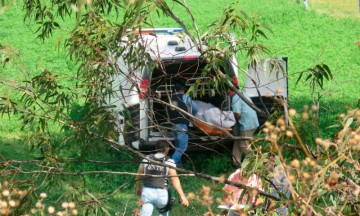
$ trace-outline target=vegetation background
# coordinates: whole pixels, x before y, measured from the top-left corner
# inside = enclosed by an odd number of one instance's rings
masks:
[[[303,4],[296,4],[296,0],[258,0],[254,1],[240,0],[236,2],[246,13],[258,15],[260,20],[271,28],[275,34],[268,34],[268,40],[264,41],[272,52],[271,57],[279,56],[288,57],[289,81],[289,105],[301,111],[304,105],[311,105],[311,101],[308,84],[305,82],[295,85],[299,73],[319,62],[326,63],[330,68],[334,76],[334,80],[325,83],[320,112],[320,121],[322,137],[332,138],[339,129],[330,127],[337,124],[338,114],[346,112],[347,108],[354,108],[359,106],[360,78],[360,25],[359,6],[357,0],[344,0],[340,1],[332,0],[308,0],[310,7],[307,11]],[[44,67],[57,72],[61,76],[68,77],[69,83],[76,74],[76,65],[67,56],[61,41],[72,29],[73,23],[68,20],[63,21],[61,29],[53,33],[53,37],[47,40],[42,41],[36,37],[37,26],[33,22],[24,21],[21,1],[16,1],[7,8],[0,9],[0,45],[12,45],[17,53],[21,54],[23,68],[32,75],[39,74]],[[137,207],[134,184],[124,184],[131,180],[132,176],[99,175],[89,183],[89,193],[107,195],[120,186],[119,191],[104,203],[104,207],[110,207],[109,214],[131,215],[133,209]],[[23,134],[19,133],[19,124],[15,117],[9,118],[3,116],[0,120],[0,156],[19,160],[38,156],[36,152],[29,152],[27,141],[23,139]],[[211,22],[219,18],[225,6],[233,2],[226,0],[192,0],[187,2],[202,33]],[[227,159],[228,155],[220,155],[204,153],[191,153],[197,171],[217,176],[230,173],[232,169]],[[185,177],[181,179],[185,191],[199,193],[203,185],[213,186],[215,194],[220,196],[222,192],[221,187],[217,186],[210,181],[191,177]],[[172,215],[202,215],[207,209],[200,203],[194,202],[192,207],[185,209],[177,205],[173,211]],[[0,68],[0,79],[9,81],[20,79],[18,67],[8,65]],[[136,164],[93,165],[89,163],[83,169],[93,168],[100,169],[136,171]],[[170,20],[159,19],[154,15],[154,21],[158,27],[178,27]],[[120,160],[119,155],[110,153],[94,155],[94,160],[98,157],[107,157],[111,160]],[[5,86],[0,86],[0,94],[15,94]],[[54,199],[64,193],[65,190],[49,191],[54,195]],[[242,56],[238,56],[240,63],[246,68],[246,62],[242,61]]]

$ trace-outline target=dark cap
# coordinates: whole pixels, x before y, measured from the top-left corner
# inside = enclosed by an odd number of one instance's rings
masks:
[[[157,152],[164,152],[168,147],[169,149],[169,141],[165,140],[159,140],[156,142],[155,149]]]
[[[186,89],[185,88],[185,87],[182,83],[178,82],[176,82],[175,85],[175,91],[178,91]]]

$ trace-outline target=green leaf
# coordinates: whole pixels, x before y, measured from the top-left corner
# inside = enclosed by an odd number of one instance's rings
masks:
[[[258,29],[256,33],[261,35],[262,36],[267,39],[267,37],[263,31],[259,30]]]
[[[275,156],[275,161],[277,166],[281,166],[282,164],[279,156]]]
[[[60,26],[57,22],[53,22],[53,25],[58,28],[60,28]]]
[[[305,72],[301,72],[296,82],[296,86],[301,79],[304,73]]]
[[[305,81],[306,80],[307,81],[308,80],[314,75],[310,74],[306,77]]]
[[[270,32],[273,33],[272,29],[270,27],[263,23],[259,23],[259,27],[260,26],[264,28]]]
[[[343,130],[346,131],[350,126],[353,122],[355,120],[352,118],[348,118],[346,122]]]
[[[327,66],[329,65],[323,64],[323,67],[327,73],[328,73],[331,78],[332,80],[333,78],[330,68]]]

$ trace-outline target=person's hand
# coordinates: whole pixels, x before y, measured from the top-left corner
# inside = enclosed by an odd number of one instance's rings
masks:
[[[142,192],[142,188],[141,187],[137,187],[136,189],[136,193],[138,197],[141,197]]]
[[[187,198],[185,196],[180,198],[180,202],[182,206],[187,207],[189,206],[189,202]]]

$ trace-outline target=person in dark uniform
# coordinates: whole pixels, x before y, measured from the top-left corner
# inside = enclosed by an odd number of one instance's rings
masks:
[[[182,189],[180,181],[178,177],[175,169],[171,168],[176,166],[173,160],[169,157],[167,155],[169,151],[169,145],[167,140],[159,140],[156,144],[156,153],[148,155],[141,163],[138,169],[136,179],[136,193],[141,199],[144,203],[141,210],[141,216],[151,216],[155,206],[159,213],[164,216],[168,216],[168,210],[162,211],[169,201],[169,179],[180,197],[181,206],[182,205],[186,207],[189,206],[189,202],[184,193]],[[151,163],[149,160],[150,159],[160,162],[168,166],[163,166]],[[163,177],[150,177],[152,176],[165,176]]]
[[[187,150],[188,144],[188,134],[187,134],[189,122],[189,117],[179,110],[179,108],[187,113],[188,109],[193,115],[197,115],[198,109],[197,105],[192,100],[192,99],[185,94],[185,86],[179,83],[175,83],[174,93],[171,98],[171,106],[167,108],[169,114],[171,123],[173,124],[172,129],[173,136],[175,143],[174,143],[176,148],[172,156],[172,158],[175,162],[177,166],[181,168],[183,166],[181,158],[183,153]]]

